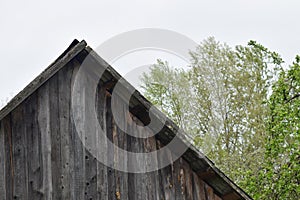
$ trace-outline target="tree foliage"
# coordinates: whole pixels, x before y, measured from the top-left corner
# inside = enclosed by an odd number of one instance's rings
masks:
[[[300,58],[298,55],[295,61],[288,71],[282,70],[278,80],[273,87],[273,91],[268,103],[270,109],[270,113],[268,121],[266,142],[265,149],[265,159],[259,172],[256,176],[252,176],[252,183],[254,183],[252,189],[254,194],[257,199],[292,199],[300,199],[300,116]],[[256,190],[259,189],[259,193],[254,192]]]
[[[192,68],[191,75],[193,83],[192,84],[196,89],[195,99],[202,99],[202,89],[208,91],[210,103],[210,112],[207,134],[214,134],[213,140],[217,140],[209,154],[208,154],[221,169],[232,178],[241,185],[247,187],[243,181],[248,171],[256,171],[263,157],[264,147],[263,143],[265,135],[265,121],[267,118],[268,109],[266,103],[269,89],[277,69],[280,58],[274,53],[251,40],[247,46],[236,46],[233,50],[225,44],[217,43],[212,37],[200,44],[195,53],[191,51],[192,59]],[[201,102],[198,107],[202,110],[202,106],[206,102]],[[198,146],[202,147],[201,141]]]
[[[277,96],[276,90],[272,94],[272,85],[278,77],[278,73],[281,69],[282,60],[278,54],[251,40],[246,46],[240,45],[232,48],[225,44],[218,42],[213,38],[208,38],[199,45],[195,52],[191,52],[191,65],[187,71],[171,68],[168,63],[160,60],[152,68],[151,72],[143,76],[143,87],[147,98],[162,109],[165,113],[194,138],[194,144],[203,151],[231,178],[252,195],[260,198],[257,188],[262,185],[263,176],[268,174],[262,172],[262,164],[266,162],[265,158],[269,156],[274,158],[269,146],[266,146],[265,141],[271,141],[270,136],[271,124],[268,120],[271,113],[276,115],[270,102]],[[299,148],[294,151],[299,153]],[[273,125],[278,124],[275,120]],[[291,88],[290,92],[296,90]],[[296,101],[292,98],[291,102]],[[281,72],[280,78],[283,76]]]

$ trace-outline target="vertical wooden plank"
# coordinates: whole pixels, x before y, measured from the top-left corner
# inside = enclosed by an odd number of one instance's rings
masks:
[[[154,200],[159,199],[159,186],[158,171],[152,171],[154,172],[150,172],[146,173],[146,182],[147,198],[150,200]],[[153,144],[152,142],[151,142],[152,138],[149,138],[150,142]]]
[[[115,170],[116,182],[116,193],[115,191],[116,199],[119,200],[128,200],[128,173]],[[125,133],[118,128],[116,128],[117,132],[117,141],[116,145],[121,148],[125,150],[127,150],[127,138],[126,133]],[[123,158],[120,156],[116,154],[115,155],[118,160],[115,161],[119,162],[117,163],[126,167],[127,163],[128,162],[126,162],[128,158]]]
[[[85,179],[85,151],[84,147],[85,139],[84,133],[78,133],[76,129],[75,123],[72,115],[71,114],[72,119],[71,120],[71,127],[73,142],[72,140],[73,152],[73,156],[74,154],[73,161],[74,166],[73,169],[73,180],[74,184],[72,193],[74,193],[75,200],[76,199],[85,199],[85,184],[86,186]],[[71,88],[74,84],[74,82],[78,71],[80,66],[76,65],[73,70],[71,84]],[[84,104],[86,102],[82,102],[84,106]],[[80,136],[79,138],[79,134],[81,134]]]
[[[5,166],[6,183],[5,181],[6,195],[6,199],[13,199],[13,195],[14,179],[13,159],[13,148],[12,139],[11,120],[11,114],[10,114],[5,117],[5,118],[1,120],[3,127],[4,134],[5,148],[6,168]]]
[[[193,193],[194,199],[202,200],[206,200],[205,192],[204,183],[198,176],[194,171],[193,174]]]
[[[72,188],[70,184],[71,194],[71,199],[83,198],[83,190],[81,182],[83,182],[82,178],[80,178],[81,176],[80,171],[80,167],[82,164],[80,162],[82,157],[81,156],[82,149],[77,149],[81,147],[81,142],[78,136],[73,117],[72,108],[72,107],[70,109],[70,136],[72,139],[70,145],[73,147],[70,149],[72,157],[72,161],[70,161],[71,165],[70,164],[71,168]],[[75,79],[76,76],[80,65],[78,64],[73,66],[72,72],[71,83],[70,81],[71,87],[71,91],[72,91]],[[70,102],[70,107],[71,105],[72,106],[72,102]]]
[[[193,185],[192,180],[193,182],[192,175],[192,170],[187,162],[183,159],[183,165],[184,175],[185,179],[184,182],[185,190],[184,188],[185,198],[187,200],[192,200],[193,198]]]
[[[91,105],[88,103],[91,102],[91,101],[87,100],[85,102],[85,107],[83,111],[83,113],[85,113],[83,121],[85,138],[85,154],[84,158],[85,166],[85,199],[96,199],[97,197],[97,160],[92,153],[95,153],[97,148],[97,135],[96,130],[97,124],[93,124],[91,125],[89,118],[90,115],[95,112],[96,107],[96,99],[92,99],[93,104]],[[85,86],[83,87],[87,87],[87,91],[92,84],[91,77],[87,77],[87,81]],[[90,98],[89,93],[88,91],[86,95],[86,99]],[[95,92],[97,91],[93,91],[91,92]]]
[[[105,133],[100,133],[99,131],[96,138],[97,142],[97,147],[98,157],[100,157],[100,155],[107,155],[107,143],[106,139],[103,139],[103,135],[102,134],[106,135],[106,89],[98,85],[98,89],[96,97],[96,103],[97,107],[98,119],[100,125],[102,129]],[[108,183],[107,185],[108,179],[108,171],[106,166],[99,161],[98,160],[96,164],[97,170],[97,199],[106,200],[108,200]]]
[[[151,172],[152,177],[151,177],[153,181],[153,186],[155,191],[154,195],[156,196],[153,196],[153,199],[158,200],[160,200],[161,195],[162,197],[160,186],[159,171],[158,169],[157,171],[155,171]],[[156,145],[156,140],[155,142],[155,147]]]
[[[95,152],[97,139],[96,138],[95,127],[89,127],[86,123],[85,130],[86,131],[85,138],[85,145],[86,143],[85,150],[85,161],[84,159],[85,165],[85,199],[96,199],[97,195],[97,159],[91,153],[91,152]],[[88,113],[94,112],[88,109],[93,109],[91,108],[86,108],[86,112],[90,112]]]
[[[61,197],[63,199],[75,199],[74,188],[74,181],[73,177],[74,167],[74,146],[72,141],[74,137],[72,134],[71,127],[72,127],[71,122],[71,85],[73,70],[78,64],[74,59],[69,64],[60,70],[56,76],[58,76],[58,106],[59,110],[58,111],[60,142],[60,158],[61,156],[60,165],[61,172],[60,176],[62,192]]]
[[[147,199],[147,192],[146,179],[146,175],[143,173],[137,173],[133,174],[130,174],[129,177],[129,183],[130,181],[129,189],[132,184],[131,190],[132,189],[129,193],[132,194],[132,198],[129,196],[130,199],[137,199],[135,200],[142,199]],[[130,139],[130,151],[134,152],[143,153],[145,152],[143,143],[143,139],[134,137],[129,137]],[[133,167],[133,165],[139,166],[139,168],[143,168],[143,166],[145,163],[144,159],[138,160],[137,159],[131,160],[129,158],[129,167]],[[138,130],[136,123],[132,123],[130,131],[135,132]],[[140,133],[136,133],[137,136]],[[131,179],[132,182],[130,182]]]
[[[38,92],[38,123],[39,131],[41,135],[41,141],[40,146],[41,144],[42,166],[42,174],[43,172],[42,179],[43,177],[42,183],[42,187],[41,191],[44,195],[44,199],[53,199],[52,196],[53,190],[52,179],[51,158],[54,159],[54,164],[55,162],[56,164],[54,156],[51,157],[51,130],[54,134],[55,133],[53,129],[52,131],[51,129],[50,122],[50,110],[51,112],[55,111],[55,108],[50,108],[49,87],[49,82],[47,82]],[[54,194],[60,193],[59,192],[59,191],[55,191]]]
[[[111,108],[111,96],[107,95],[106,98],[106,128],[107,138],[104,138],[113,142],[114,126],[113,118]],[[113,168],[113,162],[109,164],[111,164],[111,166],[108,166],[107,171],[108,175],[107,173],[108,194],[108,199],[111,200],[116,200],[116,186],[115,175],[115,171]],[[107,149],[107,158],[110,162],[114,160],[114,147],[110,145],[109,145]]]
[[[143,175],[141,174],[129,173],[128,176],[128,196],[130,200],[146,199],[145,196],[146,196],[145,193],[146,192],[144,188],[145,184],[143,179]],[[130,136],[128,136],[128,143],[129,151],[132,151],[136,149],[140,149],[138,145],[139,143],[137,139]],[[139,165],[140,163],[140,161],[134,160],[129,159],[128,162],[129,167],[134,164]]]
[[[178,200],[185,199],[184,186],[184,169],[182,168],[182,164],[183,160],[184,159],[180,158],[174,162],[173,165],[174,169],[173,171],[174,181],[174,185],[176,200]]]
[[[123,138],[123,134],[118,128],[114,121],[113,120],[112,140],[115,145],[113,159],[114,157],[114,165],[122,165],[126,159],[127,158],[121,158],[118,152],[117,148],[123,148],[121,147],[122,141],[120,140],[122,137],[126,142],[126,138],[125,137]],[[112,170],[114,171],[115,187],[114,195],[116,200],[125,199],[127,199],[127,195],[126,195],[124,190],[128,189],[124,187],[126,187],[127,183],[124,182],[123,172],[116,170]]]
[[[170,164],[170,165],[163,168],[159,170],[160,187],[161,189],[162,197],[160,197],[160,199],[169,200],[175,199],[179,199],[179,198],[175,193],[175,186],[174,188],[175,178],[173,172],[174,168],[173,164]],[[160,157],[158,157],[158,161],[159,163],[163,163],[166,160],[172,160],[172,156],[171,152],[166,152],[166,154],[164,155],[160,155]],[[161,148],[162,148],[162,144],[158,141],[157,140],[157,145],[158,149]]]
[[[152,200],[160,199],[159,198],[159,194],[158,196],[159,188],[159,181],[157,177],[158,175],[158,171],[153,171],[145,174],[146,176],[146,181],[145,179],[146,185],[147,195],[147,199]],[[156,145],[156,141],[155,137],[149,137],[144,140],[144,146],[145,152],[151,153],[149,152],[155,152],[157,148]],[[152,164],[154,163],[148,163],[150,162],[154,162],[157,166],[157,155],[156,153],[155,160],[145,160],[145,162],[146,168]],[[151,134],[149,129],[145,129],[143,130],[149,132],[148,136],[149,135],[153,135]]]
[[[115,179],[110,181],[114,182],[114,186],[112,196],[113,194],[113,199],[119,200],[120,198],[121,200],[120,186],[120,182],[121,172],[120,172],[114,168],[116,165],[120,164],[119,162],[121,161],[119,157],[117,148],[119,147],[118,134],[117,130],[118,128],[112,116],[112,134],[110,139],[114,144],[115,145],[112,152],[113,152],[112,156],[113,160],[113,165],[112,174],[113,172],[112,178]]]
[[[70,116],[70,133],[71,141],[70,145],[72,146],[70,150],[71,150],[70,155],[71,153],[72,157],[70,157],[70,168],[71,166],[70,173],[71,182],[70,187],[71,199],[75,199],[77,198],[76,194],[77,194],[76,190],[77,186],[76,179],[75,161],[76,162],[75,158],[76,156],[75,154],[76,150],[75,152],[76,145],[75,147],[76,142],[74,141],[78,140],[78,136],[77,135],[75,126],[73,122],[73,118],[71,114]]]
[[[60,112],[58,103],[59,101],[59,90],[58,75],[56,74],[47,82],[45,86],[42,90],[46,92],[40,94],[43,102],[40,103],[45,103],[44,108],[46,113],[41,112],[41,115],[45,118],[43,126],[44,130],[40,133],[42,133],[42,145],[51,145],[45,148],[44,152],[47,153],[42,155],[48,156],[50,153],[50,164],[51,168],[48,172],[50,177],[49,182],[51,179],[52,192],[51,194],[53,199],[62,199],[62,191],[65,189],[61,182],[61,141],[60,130],[59,123],[60,125],[59,112]],[[46,160],[46,167],[49,163]]]
[[[5,151],[5,133],[3,123],[4,122],[0,121],[0,199],[5,200],[6,198],[6,173],[5,175],[6,169],[6,162],[9,162],[9,160],[6,160]]]
[[[129,199],[138,199],[136,200],[143,199],[148,200],[149,196],[147,191],[148,187],[147,183],[147,173],[137,173],[133,174],[131,172],[128,176],[129,184]],[[129,151],[140,153],[145,153],[145,147],[144,143],[145,139],[133,137],[128,135],[128,142],[127,144],[129,148]],[[128,159],[128,167],[138,166],[139,169],[145,169],[146,160],[142,158],[140,158],[140,160],[135,159],[133,160]],[[136,121],[131,124],[129,131],[131,131],[135,135],[139,135],[141,134],[137,131],[140,131],[136,122]]]
[[[207,200],[215,200],[215,195],[213,190],[214,189],[209,186],[210,185],[205,184],[205,187],[207,196]]]
[[[97,197],[97,167],[96,162],[97,160],[89,153],[91,152],[86,151],[85,156],[85,195],[85,199],[96,199]]]
[[[37,93],[33,93],[25,102],[25,125],[27,140],[27,147],[28,161],[27,159],[28,165],[28,182],[29,180],[28,189],[28,199],[42,199],[43,195],[41,192],[42,181],[41,156],[40,133],[37,126]]]
[[[24,114],[23,116],[24,109],[23,104],[21,104],[13,111],[12,112],[12,132],[13,138],[12,136],[13,152],[13,161],[14,175],[13,198],[16,199],[27,199],[28,194],[27,167],[27,161],[26,136],[24,122]]]
[[[127,135],[126,131],[128,126],[127,122],[127,118],[129,114],[125,106],[122,102],[120,98],[117,98],[112,107],[113,108],[118,110],[118,116],[114,116],[114,118],[117,117],[121,119],[122,120],[113,120],[113,135],[112,140],[113,138],[113,143],[116,145],[114,149],[114,161],[115,165],[117,165],[121,166],[125,169],[127,169],[128,165],[128,158],[126,154],[123,158],[122,156],[118,154],[118,152],[117,148],[123,149],[126,151],[128,150],[127,145]],[[126,200],[129,198],[128,195],[128,173],[115,170],[115,186],[116,184],[115,195],[117,200],[123,199]],[[123,127],[123,130],[120,129],[120,127]]]
[[[73,144],[74,148],[73,150],[74,152],[74,196],[79,199],[84,199],[85,181],[85,163],[84,161],[85,151],[83,147],[82,142],[77,134],[78,134],[74,124],[73,123],[72,127],[74,138]]]

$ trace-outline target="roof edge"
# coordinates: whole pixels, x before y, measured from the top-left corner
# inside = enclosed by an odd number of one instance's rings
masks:
[[[71,60],[75,57],[82,51],[84,50],[87,45],[87,44],[83,39],[80,43],[79,41],[75,39],[65,51],[51,64],[38,76],[31,82],[21,91],[11,100],[9,102],[5,107],[0,110],[0,120],[1,120],[12,111],[43,84],[48,80]]]
[[[225,182],[233,191],[246,200],[252,200],[252,198],[241,188],[236,184],[219,169],[213,162],[198,149],[192,144],[189,144],[189,150],[193,152],[191,156],[195,159],[203,160],[215,174],[217,176]],[[94,60],[100,65],[105,67],[107,72],[111,74],[115,82],[122,78],[122,77],[118,72],[90,47],[87,45],[86,49]],[[139,92],[126,80],[122,79],[122,84],[124,88],[130,91],[134,90],[137,91],[133,93],[133,98],[134,98],[147,109],[151,108],[152,103],[150,102]],[[167,116],[165,127],[171,131],[178,130],[181,136],[180,138],[184,140],[187,134],[182,130],[180,130],[178,126],[171,120]],[[160,115],[165,115],[160,111],[156,109],[155,117],[161,120]],[[185,151],[183,157],[185,158],[187,156]]]

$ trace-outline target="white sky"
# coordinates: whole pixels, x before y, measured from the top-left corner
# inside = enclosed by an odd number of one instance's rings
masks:
[[[245,44],[251,39],[256,40],[272,50],[279,52],[288,64],[292,61],[296,54],[300,54],[300,28],[299,24],[300,16],[300,0],[294,0],[196,0],[192,1],[174,0],[127,0],[67,1],[37,1],[30,0],[22,1],[0,0],[0,32],[1,44],[0,53],[1,57],[0,74],[0,101],[17,93],[22,89],[63,52],[74,38],[86,40],[90,46],[95,48],[100,44],[113,36],[123,32],[141,28],[159,28],[172,30],[184,34],[198,43],[209,36],[215,36],[217,40],[226,42],[231,45]],[[117,70],[120,70],[118,65]]]

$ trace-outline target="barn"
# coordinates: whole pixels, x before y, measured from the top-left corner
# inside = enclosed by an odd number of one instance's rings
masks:
[[[70,199],[137,200],[227,200],[252,199],[248,195],[215,166],[213,162],[191,145],[185,137],[185,133],[160,112],[154,109],[150,118],[151,104],[83,41],[74,40],[70,46],[44,71],[7,104],[0,112],[0,200],[21,199],[25,200],[48,199]],[[129,156],[129,152],[146,153],[158,151],[162,149],[166,150],[161,153],[154,154],[151,161],[141,158],[135,160]],[[82,83],[77,78],[83,65],[89,66],[88,72],[91,77],[84,82],[85,86],[80,87]],[[151,137],[141,138],[127,134],[126,130],[138,130],[139,134],[156,132]],[[93,81],[97,83],[94,89],[96,93],[89,96],[84,92]],[[101,135],[94,131],[96,118],[101,129],[105,135]],[[139,128],[150,124],[155,121],[162,128],[155,130],[155,126],[147,126],[147,129]],[[166,147],[178,137],[175,150]],[[95,110],[95,118],[91,119],[86,113],[90,109]],[[100,79],[94,77],[92,73],[95,69],[102,73]],[[87,106],[91,98],[94,103],[91,109]],[[84,119],[78,118],[75,113],[83,113]],[[176,150],[180,148],[186,150],[179,154]],[[149,169],[154,165],[159,166],[157,170]],[[127,154],[121,154],[118,148],[123,149]],[[118,85],[119,90],[113,90]],[[118,126],[123,123],[123,128]],[[75,102],[77,106],[74,111]]]

